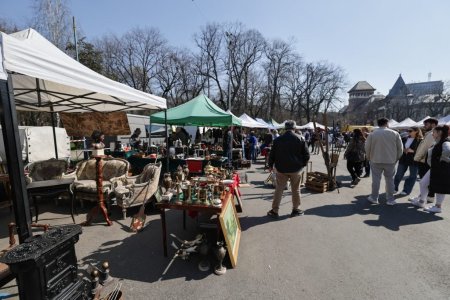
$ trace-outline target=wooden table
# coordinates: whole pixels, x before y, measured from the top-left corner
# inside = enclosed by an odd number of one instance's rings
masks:
[[[167,245],[167,234],[166,223],[165,210],[168,209],[183,210],[183,228],[186,229],[186,211],[194,211],[199,212],[217,214],[217,223],[218,237],[221,233],[221,227],[219,219],[222,209],[225,205],[227,201],[233,201],[232,193],[228,192],[222,199],[222,207],[217,207],[206,205],[202,205],[200,201],[195,202],[194,204],[190,204],[184,203],[178,204],[172,201],[168,202],[161,202],[156,204],[156,207],[160,209],[162,228],[163,240],[164,256],[167,257],[168,256]]]
[[[71,187],[72,183],[74,182],[74,178],[65,178],[63,179],[59,179],[38,181],[34,181],[27,185],[27,191],[29,198],[33,200],[36,215],[35,218],[35,222],[38,223],[38,216],[39,212],[37,203],[35,199],[39,196],[43,197],[48,196],[55,196],[67,192],[69,195],[71,202],[71,216],[74,223],[75,223],[74,214],[74,200],[73,193]]]

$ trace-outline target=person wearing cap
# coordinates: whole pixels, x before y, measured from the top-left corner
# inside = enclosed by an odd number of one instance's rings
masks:
[[[423,122],[424,126],[424,132],[425,130],[424,138],[417,148],[414,157],[414,161],[417,166],[418,170],[419,178],[422,179],[429,169],[430,167],[426,162],[426,157],[429,149],[435,144],[435,140],[432,134],[433,130],[438,124],[438,120],[435,118],[428,118]],[[434,203],[434,192],[430,191],[427,198],[427,203]]]
[[[382,174],[384,174],[386,185],[386,205],[393,205],[397,204],[394,198],[394,194],[395,186],[394,182],[395,168],[397,162],[403,154],[403,144],[399,133],[398,132],[388,128],[388,119],[382,118],[377,121],[379,127],[369,134],[365,144],[366,158],[370,161],[372,174],[372,186],[371,195],[366,199],[373,204],[378,204],[380,184]]]
[[[279,218],[279,208],[283,192],[287,184],[287,181],[290,180],[291,184],[293,209],[292,207],[291,217],[303,215],[303,211],[299,209],[301,203],[300,196],[300,185],[303,168],[306,166],[310,158],[310,154],[306,143],[303,137],[295,133],[296,122],[288,119],[285,123],[285,133],[274,140],[272,148],[270,153],[268,167],[269,165],[269,172],[276,171],[276,186],[271,210],[266,214],[269,216],[275,218]]]

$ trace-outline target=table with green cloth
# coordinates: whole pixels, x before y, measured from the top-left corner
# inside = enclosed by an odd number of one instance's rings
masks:
[[[131,166],[131,170],[134,175],[140,174],[145,166],[150,163],[154,163],[156,159],[145,157],[131,156],[127,158]],[[169,168],[167,168],[167,162],[165,158],[157,160],[162,163],[162,173],[166,173],[168,169],[171,172],[175,172],[179,166],[183,166],[187,164],[185,159],[169,159]],[[202,171],[206,165],[210,162],[213,167],[221,167],[227,163],[227,158],[223,157],[219,159],[202,160]]]
[[[116,158],[120,158],[127,159],[137,153],[137,151],[136,150],[124,151],[112,151],[106,150],[105,153],[106,155],[110,155]]]

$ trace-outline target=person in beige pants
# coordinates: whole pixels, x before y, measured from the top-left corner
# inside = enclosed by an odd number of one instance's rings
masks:
[[[272,209],[266,214],[269,216],[275,218],[279,217],[278,213],[283,192],[289,179],[291,183],[292,199],[293,209],[292,207],[291,217],[302,215],[305,213],[298,208],[301,204],[300,197],[300,186],[303,168],[306,166],[310,156],[307,145],[303,137],[295,133],[296,124],[295,121],[289,120],[285,122],[286,133],[274,140],[269,159],[269,171],[276,170],[276,180],[277,182],[272,205]]]

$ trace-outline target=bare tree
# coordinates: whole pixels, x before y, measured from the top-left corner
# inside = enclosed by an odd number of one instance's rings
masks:
[[[33,6],[34,18],[31,22],[33,27],[61,50],[65,51],[71,36],[71,30],[70,23],[71,13],[66,0],[35,0]]]
[[[207,78],[208,84],[208,94],[212,94],[211,90],[216,91],[218,100],[223,108],[227,107],[225,100],[225,92],[223,88],[222,78],[223,78],[225,69],[223,55],[222,42],[223,44],[224,34],[220,25],[214,23],[212,24],[208,24],[203,28],[199,34],[194,36],[196,44],[200,51],[197,58],[201,63],[201,67],[199,71],[201,75]],[[211,80],[214,85],[213,88],[210,84]]]
[[[247,108],[248,87],[249,83],[248,79],[251,68],[257,64],[263,56],[266,42],[261,33],[255,30],[248,30],[240,23],[235,23],[225,28],[227,39],[227,46],[229,63],[226,64],[229,78],[228,82],[231,86],[229,87],[230,95],[229,94],[232,109],[236,108],[246,110]]]
[[[290,66],[291,66],[294,52],[291,44],[281,40],[274,40],[266,47],[265,54],[267,60],[264,64],[264,68],[267,82],[267,95],[269,99],[267,114],[268,118],[280,112],[282,106],[281,99],[281,88],[282,88]]]
[[[8,34],[19,31],[18,27],[16,24],[9,20],[0,18],[0,31]]]
[[[307,63],[305,66],[298,101],[298,109],[303,111],[306,117],[307,122],[309,122],[316,117],[318,113],[321,109],[326,110],[337,101],[341,101],[336,97],[345,86],[345,76],[342,69],[326,62],[313,63]],[[300,110],[298,114],[302,114]]]
[[[302,79],[303,79],[305,65],[302,58],[298,55],[294,55],[292,62],[287,71],[286,80],[283,96],[286,100],[286,107],[292,119],[297,118],[300,120],[302,116],[302,110],[299,109],[299,103],[303,97],[304,90],[302,85],[303,83]]]
[[[152,80],[156,77],[158,65],[163,59],[166,42],[157,29],[153,28],[136,28],[127,32],[121,37],[113,35],[103,37],[102,41],[105,43],[102,48],[104,55],[105,67],[105,71],[112,74],[121,82],[125,83],[134,88],[146,92],[152,92]]]

